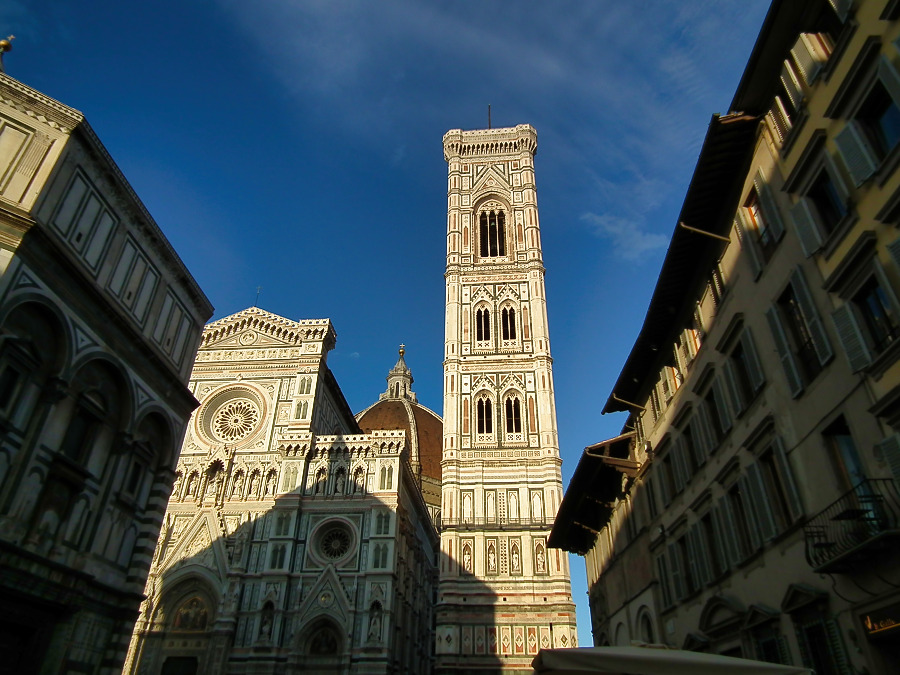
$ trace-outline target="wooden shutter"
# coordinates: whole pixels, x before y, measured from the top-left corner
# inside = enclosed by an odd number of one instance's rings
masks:
[[[743,559],[738,542],[736,534],[736,524],[728,498],[726,497],[720,500],[715,510],[716,517],[719,522],[719,533],[723,538],[728,556],[727,561],[728,566],[737,566]]]
[[[817,35],[808,33],[801,33],[790,52],[799,72],[808,86],[812,86],[822,66],[829,56],[823,49]]]
[[[857,120],[852,119],[847,121],[843,129],[836,135],[834,140],[840,156],[856,186],[860,186],[877,170],[879,163],[876,153],[860,124]]]
[[[789,214],[806,257],[810,257],[821,248],[823,241],[821,233],[810,205],[810,200],[804,196],[790,209]]]
[[[748,404],[740,387],[735,364],[730,358],[724,363],[723,375],[734,407],[735,415],[740,416],[746,408]]]
[[[803,383],[787,338],[777,307],[773,306],[766,311],[766,316],[772,332],[776,348],[784,370],[792,396],[796,398],[803,390]]]
[[[797,267],[791,275],[791,283],[799,306],[806,322],[820,364],[824,366],[833,356],[833,352],[818,311],[812,299],[807,282],[801,268]]]
[[[768,496],[760,467],[756,462],[748,466],[747,475],[747,481],[750,491],[750,495],[760,534],[764,543],[773,539],[778,533],[777,525],[769,503],[774,500],[774,496]]]
[[[848,302],[832,312],[832,318],[839,338],[851,369],[854,372],[858,372],[870,364],[872,360],[872,355],[856,318],[852,304]]]
[[[780,438],[776,436],[772,442],[772,446],[773,454],[782,484],[788,506],[790,510],[791,521],[794,522],[803,515],[803,507],[790,464],[784,450],[783,444]]]
[[[711,518],[714,540],[713,544],[716,548],[723,570],[727,570],[730,566],[731,557],[727,541],[723,510],[718,505],[713,507],[710,514]]]
[[[701,588],[711,581],[711,575],[708,557],[699,524],[696,524],[688,530],[687,537],[691,575],[697,589]]]
[[[656,560],[657,575],[662,597],[662,604],[663,608],[667,608],[673,605],[671,587],[669,581],[668,568],[664,552]]]
[[[746,474],[742,474],[738,480],[739,496],[743,504],[745,516],[745,522],[740,524],[745,530],[748,536],[750,544],[750,551],[744,552],[748,555],[760,548],[762,543],[761,530],[759,522],[759,514],[755,511],[751,493],[750,483]]]
[[[758,279],[763,269],[763,259],[754,236],[750,231],[749,225],[746,221],[746,215],[744,207],[740,207],[734,223],[742,249],[746,252],[747,261],[751,269],[754,281]]]
[[[679,437],[673,444],[669,452],[673,468],[675,488],[677,493],[681,492],[691,477],[687,462],[685,455],[686,450],[683,438]]]
[[[660,476],[660,487],[661,495],[664,507],[667,507],[671,502],[674,495],[671,494],[671,486],[674,481],[673,474],[673,464],[670,456],[667,461],[662,461],[657,465],[659,470],[663,475]]]
[[[750,383],[754,391],[758,391],[762,387],[765,382],[764,372],[761,365],[755,343],[749,328],[746,328],[741,337],[741,343],[745,354],[748,371],[751,381]]]
[[[684,569],[677,541],[668,545],[668,562],[670,577],[672,584],[672,588],[676,600],[680,600],[687,596],[687,590],[684,577]]]
[[[900,484],[900,434],[894,434],[886,438],[876,444],[876,451],[880,453],[889,467],[896,483]]]
[[[726,395],[720,378],[715,378],[712,384],[712,391],[721,427],[725,434],[731,429],[732,423],[732,419]]]
[[[766,181],[762,171],[758,170],[754,178],[754,185],[756,189],[760,207],[767,227],[774,241],[780,240],[784,233],[784,224],[772,190],[770,186]]]
[[[898,239],[887,245],[887,248],[895,265],[897,266],[898,270],[900,270],[900,239]]]
[[[846,19],[852,4],[852,0],[828,0],[830,4],[842,22]]]
[[[799,110],[803,101],[803,93],[801,85],[797,78],[790,60],[784,60],[780,76],[780,79],[792,106],[795,110]]]
[[[900,74],[886,55],[882,55],[877,67],[877,73],[880,81],[893,100],[896,105],[900,108]]]

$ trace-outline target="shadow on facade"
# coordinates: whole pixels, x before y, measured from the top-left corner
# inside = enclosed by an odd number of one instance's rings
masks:
[[[262,503],[223,499],[226,490],[257,489],[266,494],[268,477],[247,477],[247,486],[234,486],[240,475],[234,473],[226,483],[203,478],[195,488],[182,484],[190,510],[177,511],[179,504],[170,502],[124,672],[157,675],[212,675],[220,673],[432,673],[434,669],[434,629],[438,571],[438,540],[431,524],[420,519],[425,507],[416,491],[403,490],[387,497],[373,495],[345,475],[327,476],[320,495],[318,481]],[[480,620],[492,624],[496,603],[493,597],[486,603],[475,601]],[[484,653],[484,669],[496,671],[499,660]],[[402,485],[408,486],[413,477],[407,467]]]

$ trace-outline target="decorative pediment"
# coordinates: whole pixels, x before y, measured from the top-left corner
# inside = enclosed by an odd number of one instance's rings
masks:
[[[486,286],[482,285],[472,291],[471,299],[473,303],[481,301],[489,301],[493,300],[493,295],[490,291]]]
[[[498,301],[510,300],[519,301],[520,297],[517,287],[514,287],[507,284],[502,287],[497,294]]]
[[[521,392],[525,392],[525,385],[522,379],[517,374],[509,374],[503,379],[499,388],[501,392],[510,389],[514,389]]]
[[[495,192],[503,194],[508,194],[510,190],[510,186],[508,178],[500,171],[496,165],[486,166],[482,166],[476,167],[476,173],[473,184],[473,194],[477,194],[485,192]]]
[[[824,603],[827,602],[827,593],[808,585],[795,583],[790,585],[781,603],[781,608],[783,612],[790,614],[799,610],[811,604],[820,602]]]
[[[298,614],[301,625],[306,623],[325,614],[346,627],[350,614],[350,605],[347,597],[347,593],[337,574],[333,565],[328,565],[319,576],[318,580],[310,587],[300,606]]]
[[[702,635],[697,633],[688,633],[685,638],[684,642],[682,646],[682,650],[688,651],[703,652],[707,651],[709,647],[709,639]]]
[[[708,600],[700,615],[699,627],[703,633],[712,636],[718,636],[730,633],[738,629],[744,617],[744,609],[737,601],[719,596],[714,596]]]
[[[163,569],[195,564],[201,565],[214,572],[221,580],[226,576],[226,557],[221,538],[218,534],[220,528],[212,513],[208,512],[201,512],[187,528],[184,534],[177,542],[162,564]]]
[[[487,390],[493,393],[496,389],[496,383],[489,377],[485,375],[480,375],[473,383],[471,391],[476,392],[483,390]]]
[[[766,624],[778,620],[780,613],[779,611],[760,604],[754,604],[749,607],[742,626],[742,630],[749,630],[758,626]]]
[[[294,346],[306,341],[323,341],[327,350],[333,348],[336,335],[329,319],[323,319],[294,321],[255,307],[252,307],[210,323],[204,329],[201,348],[233,348]]]

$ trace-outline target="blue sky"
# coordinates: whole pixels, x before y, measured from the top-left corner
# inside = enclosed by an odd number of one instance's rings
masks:
[[[339,337],[329,362],[354,412],[376,400],[403,341],[421,403],[441,414],[446,184],[441,138],[449,128],[485,128],[489,103],[494,127],[531,123],[539,132],[536,167],[564,482],[571,476],[583,446],[618,434],[624,419],[598,414],[637,335],[711,115],[726,112],[769,3],[765,0],[506,1],[490,0],[204,0],[173,2],[6,0],[0,6],[0,32],[18,37],[4,62],[9,75],[83,112],[211,300],[217,319],[253,304],[260,285],[259,306],[292,319],[330,317]],[[591,644],[583,563],[573,557],[572,578],[582,645]]]

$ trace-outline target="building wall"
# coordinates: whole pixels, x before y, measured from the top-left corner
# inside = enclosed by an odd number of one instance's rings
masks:
[[[827,3],[808,3],[801,18],[788,22],[789,3],[775,3],[758,42],[771,52],[780,43],[785,61],[779,72],[764,72],[759,60],[751,61],[736,100],[751,101],[750,87],[770,92],[753,111],[761,120],[748,165],[734,164],[737,200],[722,202],[725,216],[717,230],[730,238],[707,263],[708,276],[684,280],[684,298],[667,347],[653,364],[648,363],[626,427],[636,430],[631,456],[642,465],[636,480],[623,482],[623,492],[587,557],[595,641],[600,644],[642,639],[639,610],[646,605],[656,640],[681,647],[805,665],[822,672],[896,672],[900,661],[892,628],[900,611],[896,557],[900,504],[897,489],[897,418],[900,264],[895,203],[900,190],[896,166],[900,151],[889,121],[900,118],[900,54],[895,43],[900,32],[894,2]],[[635,595],[621,592],[622,571],[632,555],[653,560],[653,578],[636,581]]]
[[[443,146],[449,167],[444,412],[444,452],[442,466],[442,568],[437,613],[437,663],[439,672],[486,669],[530,670],[530,661],[541,647],[575,645],[576,631],[566,558],[548,551],[546,540],[561,497],[560,467],[533,158],[537,140],[533,127],[522,125],[514,128],[447,132]]]
[[[336,337],[328,320],[293,322],[252,307],[207,326],[190,385],[201,404],[191,421],[179,461],[175,489],[167,507],[164,529],[156,551],[126,669],[127,673],[164,673],[181,665],[195,673],[350,672],[430,672],[437,536],[410,469],[405,432],[392,430],[361,433],[325,361]]]
[[[185,386],[201,328],[213,310],[81,114],[0,73],[0,512],[0,611],[0,658],[21,672],[112,672],[120,669],[173,477],[177,449],[195,401]]]

